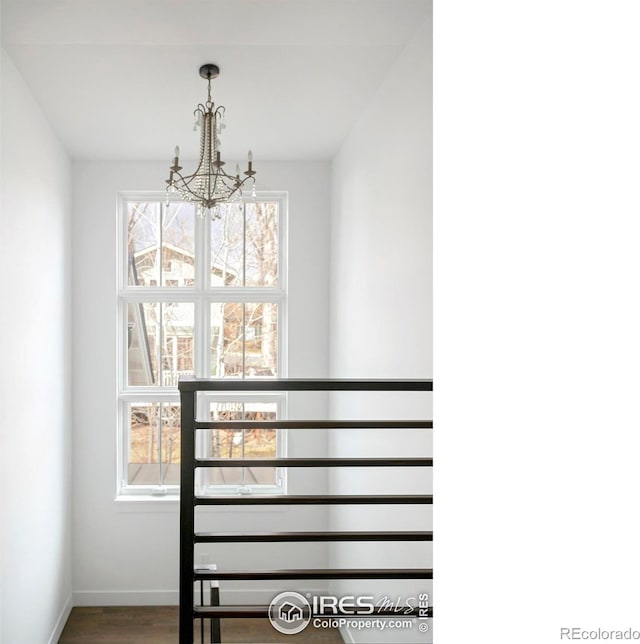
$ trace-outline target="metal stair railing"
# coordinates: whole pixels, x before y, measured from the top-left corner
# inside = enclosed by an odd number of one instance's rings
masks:
[[[326,580],[353,579],[433,579],[432,569],[365,568],[351,569],[221,570],[213,566],[199,568],[194,566],[194,546],[198,543],[327,542],[368,541],[399,541],[432,542],[434,533],[428,531],[347,531],[257,532],[195,532],[195,508],[204,505],[235,506],[284,505],[402,504],[431,505],[434,497],[425,494],[353,495],[255,495],[196,496],[195,491],[195,469],[203,467],[433,467],[432,457],[344,458],[299,458],[243,459],[195,458],[195,434],[198,429],[241,429],[264,428],[302,431],[309,429],[433,429],[432,420],[299,420],[251,421],[200,421],[196,419],[197,392],[342,391],[432,392],[432,380],[310,379],[203,379],[190,376],[181,378],[178,384],[181,404],[180,571],[179,644],[193,644],[194,619],[200,620],[201,642],[204,642],[204,619],[211,619],[211,641],[220,641],[219,618],[266,618],[269,606],[203,606],[203,583],[210,582],[218,595],[218,582],[225,580]],[[201,606],[194,606],[194,582],[200,582]],[[398,616],[393,610],[381,610],[375,616]],[[417,608],[402,615],[419,615]],[[433,611],[430,605],[427,615],[432,618]]]

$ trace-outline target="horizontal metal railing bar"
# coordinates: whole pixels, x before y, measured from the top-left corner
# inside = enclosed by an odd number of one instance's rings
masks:
[[[433,391],[433,381],[416,379],[402,380],[356,379],[299,379],[295,378],[281,379],[216,379],[196,378],[192,376],[182,376],[178,383],[178,390],[183,391]]]
[[[376,569],[372,568],[354,569],[344,569],[293,569],[271,570],[194,570],[193,575],[194,581],[205,580],[301,580],[306,579],[327,580],[350,579],[432,579],[433,575],[432,569]]]
[[[271,459],[257,458],[243,459],[239,458],[225,459],[221,458],[201,459],[195,459],[195,467],[217,467],[221,468],[232,467],[251,467],[255,468],[264,467],[375,467],[433,467],[433,459],[429,457],[412,458],[394,457],[377,457],[375,458],[275,458]]]
[[[226,421],[195,421],[194,425],[195,429],[230,429],[239,430],[244,429],[248,430],[257,429],[429,429],[433,428],[433,420],[290,420],[252,421],[230,420]]]
[[[194,618],[263,618],[268,617],[269,606],[263,605],[229,605],[225,606],[193,606],[193,613]],[[402,606],[395,610],[393,608],[377,609],[373,613],[356,615],[352,613],[340,612],[335,613],[329,612],[325,612],[313,613],[313,617],[328,617],[326,618],[348,617],[352,619],[378,617],[394,617],[398,618],[407,617],[416,617],[421,616],[420,609],[416,607],[408,607]],[[425,609],[426,613],[426,617],[433,617],[433,608],[430,606]]]
[[[365,541],[433,541],[433,533],[429,531],[305,531],[301,532],[202,532],[194,534],[194,543],[228,543],[237,542],[249,543],[276,542]]]
[[[226,496],[206,497],[198,496],[194,497],[194,506],[205,505],[315,505],[348,504],[433,504],[433,495],[232,495]]]

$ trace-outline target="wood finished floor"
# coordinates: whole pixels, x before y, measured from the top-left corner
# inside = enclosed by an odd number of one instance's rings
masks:
[[[164,607],[73,607],[58,644],[162,644],[178,644],[178,608],[174,606]],[[221,624],[222,641],[226,643],[263,644],[290,642],[314,642],[341,644],[344,642],[336,629],[315,629],[310,625],[301,634],[285,636],[276,631],[266,619],[222,619]],[[200,642],[200,632],[198,624],[194,630],[194,640],[196,644]],[[208,627],[205,621],[205,634]]]

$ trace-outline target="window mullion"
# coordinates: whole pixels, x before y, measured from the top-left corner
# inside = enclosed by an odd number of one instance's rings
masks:
[[[163,262],[164,258],[163,245],[163,240],[164,222],[166,210],[166,204],[160,201],[159,208],[159,220],[158,239],[159,249],[158,247],[159,259],[158,284],[159,288],[163,286]]]
[[[162,362],[162,351],[164,340],[164,310],[165,302],[159,302],[157,307],[158,313],[157,329],[158,333],[158,340],[156,350],[157,377],[158,379],[157,386],[163,386],[164,378],[164,370]]]
[[[161,486],[163,477],[162,476],[162,432],[163,410],[164,403],[158,403],[158,416],[157,429],[158,435],[157,442],[158,450],[157,448],[158,468],[158,485]]]
[[[209,275],[208,266],[210,262],[210,240],[209,219],[196,216],[196,264],[197,276],[196,285],[198,289],[198,305],[197,318],[194,342],[197,346],[194,349],[196,377],[206,377],[209,372],[208,344],[209,332],[207,327],[209,316],[206,292],[209,285]]]
[[[242,379],[246,378],[246,299],[242,305]],[[243,278],[242,285],[246,288],[246,236],[247,224],[246,205],[243,201],[242,207],[243,217],[242,252],[243,264]],[[243,457],[244,455],[244,431],[243,433]],[[243,418],[244,416],[244,403],[243,405]],[[243,471],[243,483],[244,481],[244,469]]]
[[[207,289],[209,285],[208,266],[210,262],[210,232],[208,228],[208,219],[196,215],[195,228],[195,284],[197,291],[197,298],[195,304],[194,333],[194,369],[196,377],[207,377],[209,368],[208,345],[209,331],[208,327],[209,313],[209,306],[206,295]],[[207,458],[208,452],[205,433],[196,431],[196,453]],[[203,400],[197,399],[196,404],[196,416],[208,418]],[[196,488],[201,490],[205,482],[203,470],[196,470]]]
[[[246,430],[242,429],[242,453],[241,458],[245,460],[245,450]],[[246,469],[243,465],[242,470],[242,485],[246,485]],[[246,403],[243,402],[242,407],[242,420],[246,420]]]
[[[246,326],[246,303],[242,303],[242,327],[241,331],[242,337],[241,343],[242,361],[242,372],[241,376],[243,380],[246,375],[246,332],[245,334]]]
[[[131,438],[130,421],[130,404],[121,401],[118,408],[119,417],[119,421],[125,431],[119,432],[120,444],[119,454],[122,459],[119,470],[119,487],[121,488],[127,485],[129,476],[128,471],[130,459],[130,442]]]
[[[243,242],[242,253],[243,260],[242,269],[242,286],[246,288],[246,231],[247,227],[246,222],[247,218],[246,209],[246,203],[242,202],[243,222],[243,229],[242,238]]]

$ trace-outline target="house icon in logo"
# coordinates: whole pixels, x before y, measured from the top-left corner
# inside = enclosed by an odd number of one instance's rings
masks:
[[[268,611],[268,616],[271,623],[275,630],[287,635],[291,635],[299,633],[305,629],[311,621],[312,615],[311,605],[306,597],[295,591],[285,591],[274,597],[269,606]]]
[[[292,603],[287,601],[283,603],[280,607],[279,612],[279,618],[286,623],[290,623],[298,621],[304,619],[303,608]]]

